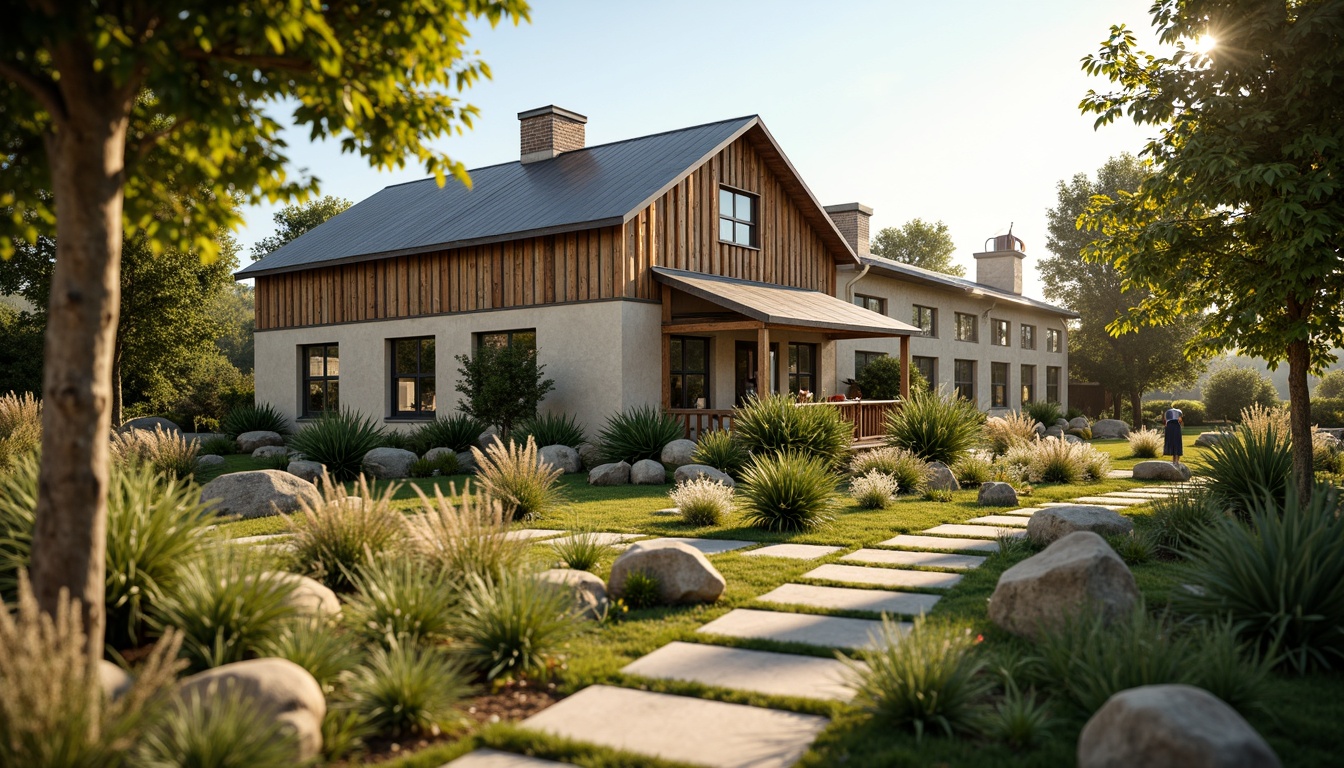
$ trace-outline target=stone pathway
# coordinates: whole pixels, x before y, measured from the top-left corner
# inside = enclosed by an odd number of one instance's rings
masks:
[[[957,570],[967,570],[981,566],[986,558],[966,555],[898,550],[882,550],[865,548],[841,557],[840,560],[889,565],[943,568]]]
[[[930,589],[945,589],[953,587],[961,580],[962,576],[958,574],[924,570],[904,570],[896,568],[833,564],[824,564],[802,575],[802,578],[846,583],[901,588]]]
[[[673,541],[682,543],[692,547],[707,555],[714,555],[745,548],[759,544],[754,541],[698,538],[675,537],[663,537],[639,542],[645,544]]]
[[[871,649],[878,647],[882,622],[875,620],[748,609],[735,609],[696,630],[698,634],[805,644],[818,647],[848,650]],[[897,625],[907,630],[911,625],[907,622],[901,622]]]
[[[761,556],[808,560],[814,560],[841,551],[845,547],[801,544],[774,544],[741,553],[745,556]]]
[[[697,643],[672,642],[624,667],[622,673],[648,678],[679,680],[770,695],[789,696],[827,700],[849,701],[854,695],[854,688],[847,683],[846,665],[837,659],[744,649]]]

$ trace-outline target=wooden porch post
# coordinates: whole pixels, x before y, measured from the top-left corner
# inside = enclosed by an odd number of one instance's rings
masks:
[[[910,386],[910,366],[911,362],[910,357],[909,343],[910,339],[909,335],[903,335],[899,337],[900,341],[900,369],[901,373],[900,388],[900,393],[902,400],[908,399]]]
[[[662,310],[662,321],[664,328],[661,334],[661,398],[663,410],[668,410],[671,406],[670,357],[670,336],[666,328],[672,322],[672,289],[664,284],[661,288]]]
[[[762,326],[758,331],[757,388],[757,396],[761,397],[765,394],[770,392],[770,360],[769,356],[770,336],[768,327]]]

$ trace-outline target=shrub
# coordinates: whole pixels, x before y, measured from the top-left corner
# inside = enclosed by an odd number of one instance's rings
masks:
[[[965,487],[977,487],[992,479],[994,471],[993,463],[983,457],[972,453],[967,453],[955,461],[950,469],[959,484]]]
[[[549,660],[578,627],[570,594],[525,573],[509,573],[497,580],[474,578],[464,595],[459,630],[465,656],[471,665],[489,680],[503,675],[524,675],[545,670]]]
[[[1202,389],[1204,404],[1209,417],[1230,421],[1235,419],[1244,409],[1257,404],[1267,408],[1275,406],[1278,402],[1277,390],[1269,379],[1257,370],[1229,366],[1215,371],[1209,377]]]
[[[1312,393],[1312,399],[1335,399],[1344,398],[1344,370],[1334,370],[1325,373],[1318,381],[1315,389]]]
[[[121,433],[114,433],[111,439],[111,455],[114,462],[124,465],[140,462],[146,463],[156,471],[175,478],[185,478],[191,476],[195,468],[195,462],[200,446],[196,441],[187,441],[179,432],[170,432],[156,426],[153,432],[136,429]]]
[[[411,442],[411,437],[407,434],[398,430],[384,430],[380,442],[380,447],[393,448],[403,450],[410,450]]]
[[[41,402],[28,392],[17,394],[12,391],[0,397],[0,471],[5,470],[18,456],[39,450],[42,434],[41,419]]]
[[[263,642],[260,647],[265,656],[285,659],[294,662],[309,672],[328,694],[343,675],[356,667],[362,659],[363,648],[344,633],[337,631],[324,620],[302,619],[288,624],[276,635]]]
[[[1081,451],[1077,449],[1078,444],[1051,437],[1041,441],[1034,447],[1032,459],[1027,468],[1028,474],[1032,482],[1078,483],[1085,477],[1086,468]]]
[[[851,494],[860,508],[873,510],[884,509],[894,503],[898,488],[897,482],[893,478],[874,469],[866,474],[851,481]]]
[[[1103,481],[1110,471],[1110,456],[1087,443],[1076,446],[1081,453],[1086,479],[1093,482]]]
[[[930,464],[907,450],[888,446],[856,454],[850,463],[850,473],[855,476],[861,476],[875,470],[891,477],[896,481],[900,493],[921,493],[927,483],[930,469]]]
[[[216,436],[200,441],[199,453],[202,455],[209,455],[226,456],[237,452],[237,445],[235,441],[226,437]]]
[[[411,449],[418,454],[423,454],[434,448],[445,448],[457,453],[465,452],[478,445],[479,438],[488,426],[472,416],[458,413],[447,417],[439,416],[417,428],[410,438]]]
[[[1208,488],[1214,502],[1221,508],[1245,517],[1258,500],[1268,495],[1281,504],[1291,483],[1292,457],[1288,442],[1280,437],[1273,426],[1268,426],[1259,433],[1245,426],[1238,428],[1235,439],[1222,440],[1206,448],[1199,466],[1200,473],[1209,479]]]
[[[1085,441],[1090,441],[1092,438],[1092,432],[1089,426],[1088,428],[1072,428],[1067,430],[1066,434],[1075,436]]]
[[[206,693],[196,689],[176,701],[148,730],[134,752],[133,764],[138,768],[287,768],[294,765],[299,746],[295,731],[271,712],[256,707],[254,697],[245,694],[241,686],[225,681],[210,687]]]
[[[702,433],[699,438],[692,459],[697,463],[715,468],[737,479],[749,458],[745,449],[734,439],[729,431],[720,429]]]
[[[338,592],[351,589],[349,575],[370,557],[397,552],[404,545],[408,534],[405,515],[391,506],[391,499],[399,486],[390,485],[376,496],[362,476],[349,496],[340,484],[325,482],[318,484],[324,498],[317,505],[302,499],[299,512],[285,519],[293,535],[290,544],[296,571],[314,578]]]
[[[454,474],[458,471],[459,465],[456,454],[445,452],[433,459],[421,458],[412,463],[408,471],[409,476],[413,478],[425,478],[435,476],[446,476]]]
[[[244,405],[230,409],[220,423],[220,428],[225,436],[232,440],[245,433],[255,431],[268,431],[289,436],[293,431],[289,419],[273,406],[268,403]]]
[[[1029,442],[1038,438],[1035,429],[1036,420],[1028,415],[1016,412],[1010,412],[1003,416],[988,417],[983,428],[985,438],[989,441],[994,455],[1002,455],[1012,446],[1020,442]]]
[[[389,648],[378,647],[372,650],[368,663],[356,669],[350,680],[349,691],[354,710],[361,715],[370,726],[382,734],[393,737],[411,733],[433,733],[448,720],[454,706],[472,692],[468,676],[460,663],[438,648],[395,643]]]
[[[697,526],[718,526],[731,511],[733,500],[733,489],[724,484],[705,477],[701,477],[675,486],[669,493],[669,497],[686,523]]]
[[[1185,426],[1204,426],[1207,422],[1207,411],[1203,402],[1194,400],[1177,400],[1172,403],[1172,407],[1176,408],[1182,411],[1182,417]]]
[[[1195,542],[1204,530],[1217,523],[1223,517],[1205,490],[1196,488],[1184,490],[1169,497],[1154,501],[1150,519],[1152,523],[1151,534],[1154,544],[1159,548],[1172,553],[1183,553],[1191,550]]]
[[[867,363],[853,380],[866,400],[894,400],[900,397],[901,366],[899,358],[885,355]],[[927,390],[930,385],[918,369],[912,367],[910,374],[910,391],[918,389]]]
[[[909,632],[903,632],[897,624],[884,615],[878,649],[863,651],[860,656],[866,667],[848,661],[849,671],[857,690],[854,703],[878,718],[882,726],[913,730],[919,740],[927,730],[935,728],[949,735],[974,730],[981,699],[989,692],[990,684],[980,673],[984,665],[975,655],[976,639],[971,630],[931,623],[923,616],[916,618]]]
[[[1225,519],[1195,534],[1194,548],[1183,576],[1200,589],[1189,592],[1177,591],[1172,597],[1174,606],[1200,615],[1229,618],[1242,636],[1266,654],[1280,654],[1283,664],[1301,675],[1317,668],[1334,669],[1344,664],[1344,531],[1338,488],[1318,484],[1311,498],[1302,502],[1290,486],[1282,503],[1265,494],[1249,508],[1250,527]]]
[[[756,455],[744,471],[737,493],[749,525],[771,531],[798,531],[816,528],[830,521],[838,488],[838,479],[820,458],[793,451]]]
[[[906,449],[927,461],[941,461],[949,466],[976,444],[980,437],[982,416],[972,403],[949,393],[914,392],[900,408],[892,411],[887,416],[887,443]]]
[[[1047,740],[1051,731],[1052,718],[1046,705],[1038,701],[1033,691],[1023,692],[1015,685],[1009,685],[1002,698],[986,716],[982,732],[990,738],[1004,743],[1014,749],[1029,749]]]
[[[539,447],[554,445],[564,445],[574,448],[587,441],[584,430],[573,414],[556,413],[558,414],[544,414],[522,421],[512,435],[512,439],[523,444],[528,437],[532,437]]]
[[[604,540],[603,534],[589,530],[576,532],[551,543],[550,546],[556,556],[570,568],[576,570],[591,571],[615,552],[615,548]]]
[[[544,366],[537,362],[535,349],[519,344],[494,345],[481,343],[472,356],[458,355],[456,359],[460,365],[456,389],[464,395],[461,406],[463,412],[487,424],[496,425],[505,439],[509,438],[515,424],[536,415],[538,406],[547,394],[554,389],[554,380],[544,378]]]
[[[449,574],[421,561],[404,557],[375,557],[364,562],[350,578],[355,590],[343,609],[343,619],[351,630],[374,643],[429,643],[445,641],[452,636],[455,625],[455,598],[461,587]]]
[[[505,573],[521,571],[527,565],[530,545],[527,541],[507,536],[508,523],[499,504],[473,493],[468,485],[456,506],[436,487],[433,499],[416,489],[421,501],[421,511],[406,518],[410,544],[421,558],[450,575],[454,580],[465,584],[472,575],[495,578]],[[450,494],[457,489],[450,487]]]
[[[384,431],[372,419],[348,410],[343,410],[338,413],[328,413],[305,425],[290,441],[290,448],[301,453],[309,460],[323,464],[334,480],[343,481],[353,480],[360,474],[363,457],[370,451],[383,445]]]
[[[675,418],[655,406],[638,406],[609,416],[599,436],[600,452],[603,461],[633,463],[643,459],[660,460],[663,446],[683,436],[683,428]]]
[[[733,420],[733,438],[753,456],[790,451],[800,452],[820,458],[829,469],[840,469],[847,459],[853,439],[853,426],[841,416],[838,409],[824,404],[812,405],[800,405],[789,395],[768,395],[749,398],[745,405],[735,409]]]
[[[1106,537],[1107,542],[1126,564],[1131,566],[1148,562],[1152,560],[1154,555],[1154,545],[1151,539],[1143,533],[1136,530],[1128,533],[1111,535]]]
[[[1071,422],[1073,419],[1086,416],[1081,409],[1073,406],[1070,406],[1065,412],[1063,418]]]
[[[1153,429],[1144,428],[1130,432],[1128,439],[1132,457],[1142,459],[1149,459],[1161,456],[1164,445],[1164,433]]]
[[[1064,415],[1060,404],[1052,401],[1035,401],[1024,406],[1027,413],[1033,420],[1047,427],[1051,426]]]
[[[655,575],[642,570],[630,572],[627,576],[622,588],[622,599],[631,609],[640,609],[654,607],[661,603],[661,584]]]
[[[561,502],[561,496],[556,484],[563,471],[549,464],[539,462],[537,456],[538,447],[530,437],[525,446],[521,448],[511,440],[507,446],[497,441],[493,443],[483,452],[473,447],[472,451],[477,467],[477,477],[483,492],[502,506],[504,513],[514,520],[528,520],[536,518],[551,510]]]

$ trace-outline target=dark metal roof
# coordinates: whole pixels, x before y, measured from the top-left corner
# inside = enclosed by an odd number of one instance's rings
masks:
[[[922,284],[955,290],[966,293],[985,296],[1022,305],[1071,318],[1080,318],[1078,313],[1034,299],[959,277],[872,255],[862,255],[861,259],[864,264],[871,266],[874,274],[881,274]]]
[[[653,201],[681,177],[760,122],[754,115],[567,152],[551,160],[523,164],[517,161],[470,171],[473,187],[469,189],[451,177],[442,189],[431,179],[389,186],[237,273],[242,278],[325,265],[620,224]]]

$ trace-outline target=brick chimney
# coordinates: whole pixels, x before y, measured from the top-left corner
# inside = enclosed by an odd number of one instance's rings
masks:
[[[566,152],[585,148],[585,134],[586,116],[549,104],[549,106],[518,113],[521,137],[521,160],[523,164],[551,159]]]
[[[976,261],[976,282],[1014,294],[1021,295],[1023,287],[1023,265],[1025,257],[1025,247],[1022,240],[1012,235],[1010,226],[1009,234],[991,238],[985,242],[985,251],[973,254]]]
[[[859,256],[870,256],[870,244],[869,221],[874,209],[856,202],[827,206],[824,209],[831,218],[842,235]]]

